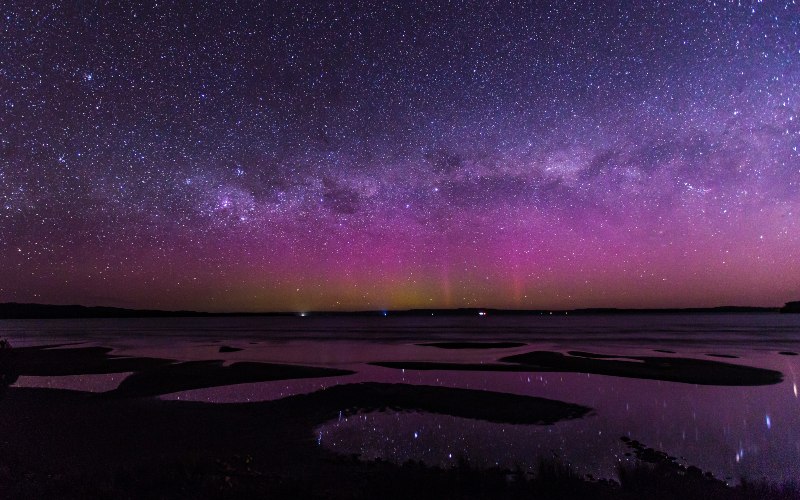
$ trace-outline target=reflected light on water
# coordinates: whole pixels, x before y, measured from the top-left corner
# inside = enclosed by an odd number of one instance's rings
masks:
[[[62,343],[113,347],[113,355],[162,357],[182,361],[218,359],[230,363],[245,361],[307,365],[352,370],[355,375],[248,383],[195,389],[161,395],[159,399],[219,403],[240,403],[274,400],[345,384],[365,382],[397,383],[490,391],[557,400],[593,408],[591,416],[546,426],[502,425],[473,419],[411,412],[362,414],[357,419],[343,411],[307,436],[321,446],[346,455],[357,454],[363,459],[416,460],[448,467],[464,459],[473,464],[535,467],[541,457],[559,456],[580,471],[598,477],[614,476],[620,462],[631,460],[619,438],[624,435],[724,478],[744,477],[779,481],[800,478],[800,417],[795,373],[800,373],[800,318],[768,315],[638,317],[528,318],[500,318],[490,315],[481,319],[393,318],[374,320],[349,318],[255,318],[2,322],[0,336],[9,338],[15,347]],[[725,362],[778,370],[785,375],[781,383],[761,386],[715,386],[580,373],[546,372],[502,372],[395,369],[370,365],[374,361],[406,361],[483,364],[497,363],[498,358],[536,350],[564,353],[571,350],[599,353],[611,362],[630,356],[682,357],[708,361],[709,356],[726,357]],[[115,389],[128,373],[50,377],[21,376],[15,385],[101,392]],[[431,341],[518,342],[523,346],[499,349],[441,349],[416,345]],[[236,352],[220,352],[223,345],[237,348]]]

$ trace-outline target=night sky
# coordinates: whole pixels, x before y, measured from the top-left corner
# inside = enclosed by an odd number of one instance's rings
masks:
[[[13,0],[0,6],[0,301],[229,310],[376,309],[418,307],[471,307],[538,308],[775,305],[800,298],[800,6],[793,1],[557,2],[183,2],[47,2]]]

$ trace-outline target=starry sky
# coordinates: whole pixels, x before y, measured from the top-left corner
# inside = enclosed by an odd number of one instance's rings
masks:
[[[0,7],[0,301],[197,309],[214,311],[471,307],[533,308],[776,305],[800,298],[800,5],[790,0],[607,2],[381,1],[145,2],[11,0]]]

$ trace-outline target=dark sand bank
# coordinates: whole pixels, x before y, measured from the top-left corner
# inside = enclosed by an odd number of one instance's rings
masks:
[[[152,396],[186,390],[244,383],[317,377],[343,376],[355,373],[351,371],[308,366],[250,362],[238,362],[224,367],[222,360],[211,360],[184,362],[156,358],[119,356],[111,354],[111,349],[103,347],[59,348],[55,346],[14,348],[4,353],[2,371],[8,373],[11,384],[20,376],[54,376],[135,372],[124,380],[117,389],[105,395],[132,397]]]
[[[205,360],[184,362],[159,366],[133,373],[124,380],[117,389],[106,394],[113,396],[135,397],[152,396],[187,390],[244,383],[307,378],[352,375],[353,371],[306,366],[251,362],[238,362],[225,366],[221,360]]]
[[[390,409],[397,410],[413,410],[488,421],[497,423],[550,425],[562,420],[580,418],[589,414],[591,409],[587,407],[549,399],[486,391],[417,385],[365,383],[334,387],[316,394],[328,393],[326,397],[337,398],[340,391],[347,393],[355,391],[354,404],[346,408],[347,413]]]
[[[526,343],[516,342],[431,342],[429,343],[421,343],[416,345],[428,347],[432,347],[444,349],[491,349],[523,347]]]
[[[155,358],[118,356],[110,354],[112,349],[104,347],[91,347],[61,348],[57,345],[29,347],[11,349],[6,355],[6,365],[19,375],[42,376],[54,376],[115,373],[146,370],[167,365],[174,362],[173,360]]]
[[[430,362],[377,362],[373,365],[399,369],[422,370],[509,371],[514,372],[575,372],[706,385],[735,386],[751,386],[777,384],[783,380],[783,374],[777,371],[710,360],[672,357],[635,357],[599,354],[571,351],[567,355],[558,352],[542,351],[534,351],[527,353],[500,358],[499,363],[469,364]]]
[[[539,351],[502,358],[499,361],[520,363],[524,365],[541,366],[569,371],[689,383],[704,385],[736,386],[777,384],[782,381],[783,375],[778,371],[708,360],[688,358],[648,356],[644,357],[628,356],[612,356],[630,360],[614,359],[601,359],[609,356],[571,351],[569,356],[554,352]]]
[[[229,353],[242,351],[244,349],[228,346],[223,346],[219,347],[218,352],[223,353]]]

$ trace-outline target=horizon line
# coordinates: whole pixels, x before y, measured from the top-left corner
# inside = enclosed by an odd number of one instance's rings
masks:
[[[72,317],[80,317],[77,313],[105,313],[110,316],[124,314],[143,316],[292,316],[324,316],[371,315],[375,316],[439,314],[448,315],[540,315],[595,314],[608,314],[621,313],[634,314],[710,312],[778,312],[800,302],[790,301],[781,306],[726,305],[702,307],[650,307],[638,308],[616,307],[589,307],[565,309],[556,309],[542,308],[530,309],[482,307],[424,308],[344,310],[285,310],[263,311],[221,311],[217,312],[182,309],[175,310],[163,309],[131,308],[112,306],[88,306],[80,304],[54,304],[11,302],[0,303],[0,317],[10,319],[14,313],[34,317],[72,310]]]

